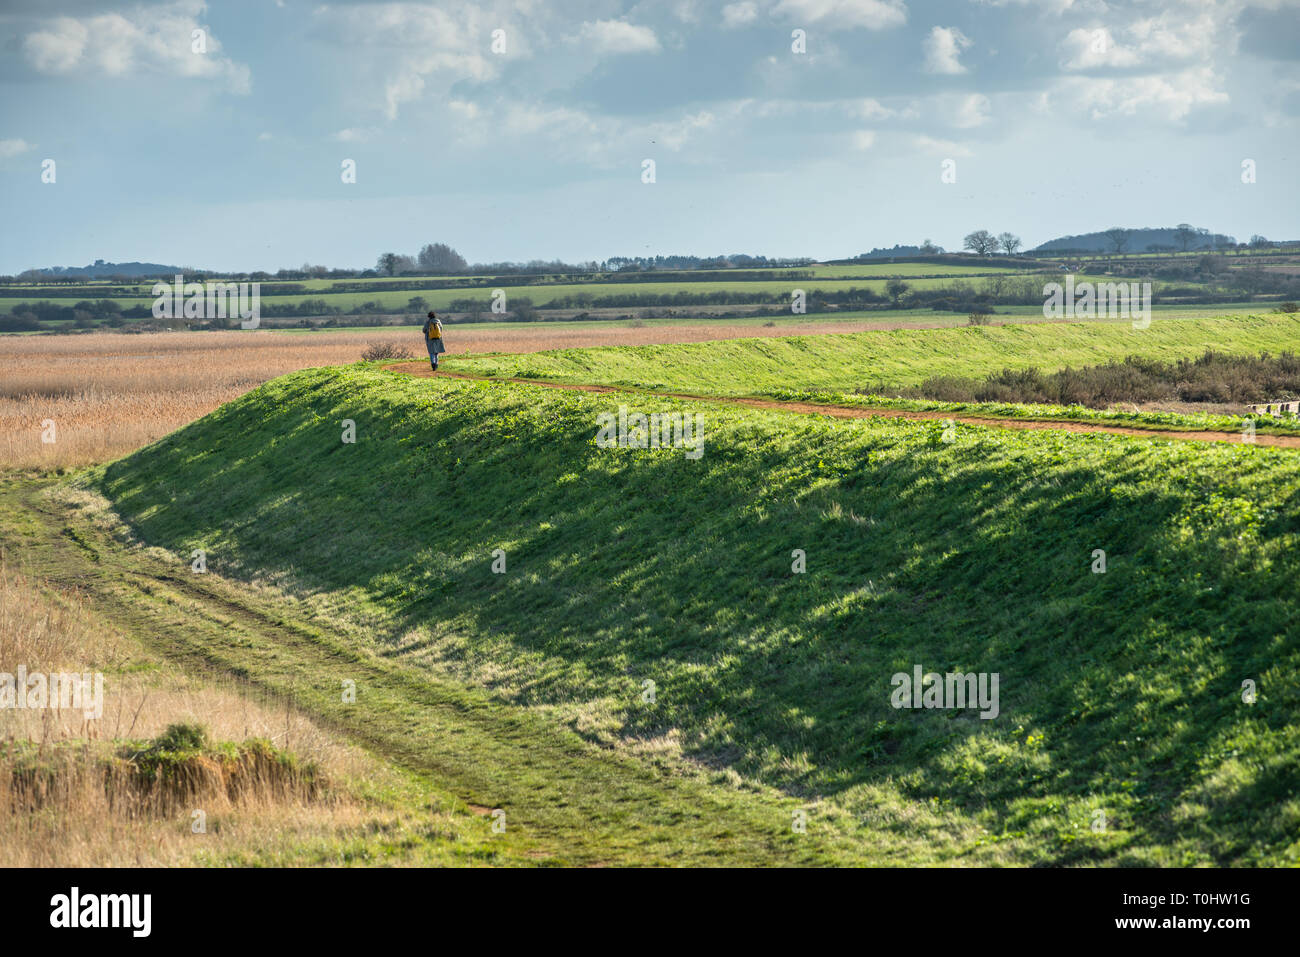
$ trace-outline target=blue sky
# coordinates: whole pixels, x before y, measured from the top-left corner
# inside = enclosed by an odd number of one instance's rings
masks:
[[[448,242],[472,261],[603,258],[615,255],[747,253],[832,258],[928,238],[951,249],[973,228],[1015,232],[1030,246],[1057,236],[1107,228],[1189,222],[1239,237],[1299,238],[1300,4],[1297,0],[796,0],[572,2],[309,3],[292,0],[138,3],[5,0],[0,19],[0,271],[132,259],[220,269],[371,265],[383,250],[413,253],[426,242]],[[356,183],[341,182],[341,163],[356,163]],[[655,183],[642,183],[643,160],[655,160]],[[42,162],[55,161],[55,183],[42,183]],[[941,182],[943,161],[955,162],[956,182]],[[1241,182],[1245,159],[1255,162],[1256,182]],[[795,30],[804,31],[805,53],[793,50]]]

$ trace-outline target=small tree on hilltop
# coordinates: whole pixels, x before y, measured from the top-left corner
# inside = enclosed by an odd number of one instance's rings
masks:
[[[987,230],[981,229],[968,234],[963,241],[963,248],[970,250],[981,256],[986,256],[998,249],[998,240]]]

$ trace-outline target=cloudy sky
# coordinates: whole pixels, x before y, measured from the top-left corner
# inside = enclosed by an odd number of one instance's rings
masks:
[[[1239,237],[1299,238],[1300,0],[655,0],[537,0],[401,3],[228,0],[117,4],[109,0],[3,0],[0,23],[0,273],[38,266],[138,260],[227,269],[371,265],[384,249],[412,252],[425,242],[448,241],[472,261],[741,252],[831,258],[927,238],[953,249],[971,229],[1011,230],[1033,245],[1062,234],[1187,221]],[[1242,161],[1254,160],[1256,183],[1242,183]],[[356,182],[342,182],[346,160],[355,163]],[[645,160],[654,160],[655,182],[643,183]],[[54,160],[54,183],[41,182],[47,160]]]

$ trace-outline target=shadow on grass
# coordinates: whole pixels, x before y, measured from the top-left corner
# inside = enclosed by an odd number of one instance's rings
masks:
[[[1257,748],[1290,754],[1290,765],[1240,769],[1232,799],[1205,808],[1215,825],[1207,854],[1232,857],[1289,843],[1286,815],[1262,815],[1262,805],[1296,789],[1300,742],[1288,723],[1297,693],[1276,688],[1249,706],[1239,696],[1243,679],[1297,670],[1295,589],[1300,488],[1293,455],[1269,450],[962,428],[950,445],[937,425],[865,420],[848,423],[647,399],[643,410],[700,410],[707,420],[704,457],[689,462],[681,451],[596,448],[596,414],[636,400],[484,383],[420,382],[358,370],[314,370],[279,379],[104,471],[98,484],[144,541],[183,553],[204,546],[213,569],[247,577],[289,569],[305,591],[338,591],[385,614],[394,655],[422,654],[434,639],[410,640],[412,630],[436,630],[439,655],[517,668],[498,690],[517,704],[602,701],[629,734],[649,738],[680,728],[687,751],[797,792],[850,798],[859,786],[891,782],[911,796],[990,810],[998,826],[1015,827],[1062,802],[1102,801],[1158,842],[1178,835],[1171,814],[1246,735]],[[973,710],[897,710],[890,705],[892,674],[923,670],[999,673],[999,716],[982,721]],[[341,442],[344,418],[356,421],[356,444]],[[492,572],[495,548],[506,552],[506,573]],[[805,552],[806,572],[792,573],[793,550]],[[655,682],[654,705],[642,701],[645,680]]]

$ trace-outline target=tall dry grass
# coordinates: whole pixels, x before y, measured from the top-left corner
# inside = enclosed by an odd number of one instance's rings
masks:
[[[231,681],[198,681],[158,659],[96,617],[80,595],[33,580],[0,559],[0,673],[14,675],[20,663],[30,672],[105,672],[102,717],[92,720],[79,711],[0,708],[0,866],[119,866],[193,863],[211,857],[264,857],[269,846],[293,859],[315,844],[326,855],[330,846],[376,824],[398,827],[396,819],[365,810],[345,794],[348,782],[381,779],[386,772],[376,760],[316,725],[289,706]],[[215,741],[262,739],[319,769],[322,779],[340,786],[312,794],[268,780],[227,792],[221,785],[196,791],[196,808],[180,807],[139,791],[138,781],[122,768],[106,772],[124,742],[152,739],[177,722],[202,724]],[[205,834],[193,833],[191,810],[202,809],[208,817]],[[32,801],[32,763],[41,769],[39,801]]]
[[[214,332],[129,335],[104,334],[61,337],[0,337],[0,467],[37,468],[73,467],[115,458],[167,434],[271,378],[301,368],[357,361],[369,340],[400,342],[411,338],[410,333],[384,332],[361,339],[356,333],[297,335],[263,332]]]

